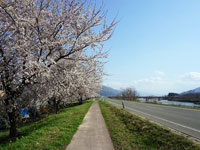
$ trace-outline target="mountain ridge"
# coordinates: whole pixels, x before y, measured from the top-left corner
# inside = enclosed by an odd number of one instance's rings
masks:
[[[197,87],[197,88],[190,90],[180,93],[180,95],[191,94],[195,94],[200,93],[200,87]]]
[[[117,90],[113,88],[103,85],[102,84],[102,88],[99,94],[101,95],[99,96],[115,96],[119,95],[121,91],[119,90]]]

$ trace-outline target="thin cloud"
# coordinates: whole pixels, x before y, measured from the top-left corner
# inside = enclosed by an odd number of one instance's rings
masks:
[[[185,80],[189,80],[200,81],[200,73],[198,72],[190,72],[186,73],[182,75],[181,74],[181,78]]]
[[[148,93],[151,93],[155,95],[164,95],[169,93],[170,92],[175,92],[179,93],[195,88],[200,86],[200,73],[196,72],[190,72],[180,75],[176,75],[174,79],[171,79],[170,76],[164,75],[163,73],[159,73],[158,72],[156,76],[138,79],[139,80],[133,80],[129,82],[125,81],[110,81],[104,82],[104,86],[105,85],[118,89],[129,87],[134,87],[140,94],[140,90],[141,91]],[[159,74],[161,75],[159,76],[158,74]]]
[[[161,71],[155,71],[154,70],[155,74],[162,76],[166,74],[165,73]]]

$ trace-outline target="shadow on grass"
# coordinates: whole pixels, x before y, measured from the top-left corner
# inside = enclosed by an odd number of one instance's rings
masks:
[[[44,127],[50,127],[57,122],[58,122],[58,120],[62,119],[62,117],[58,117],[54,115],[53,116],[49,118],[49,117],[43,119],[33,123],[29,125],[23,127],[19,129],[19,136],[16,138],[20,139],[21,137],[30,135],[31,133],[35,131],[43,128]],[[4,133],[4,135],[0,137],[0,143],[5,144],[11,141],[15,141],[17,139],[13,138],[9,138],[9,136],[8,132],[6,133]],[[54,116],[56,117],[53,117]]]
[[[60,120],[61,119],[63,119],[63,115],[65,115],[65,112],[69,110],[68,108],[66,111],[66,107],[67,108],[75,107],[80,105],[79,102],[74,102],[76,103],[71,103],[67,104],[64,108],[61,109],[59,114],[52,114],[48,116],[41,118],[41,120],[38,120],[34,122],[31,122],[21,126],[19,129],[19,136],[16,138],[19,139],[22,137],[24,137],[30,135],[31,133],[41,129],[45,127],[46,128],[48,128],[56,125]],[[12,141],[14,141],[17,139],[15,138],[9,138],[9,131],[5,131],[5,132],[0,133],[0,143],[2,144],[6,144]],[[89,101],[84,101],[83,104],[86,103],[91,102]]]

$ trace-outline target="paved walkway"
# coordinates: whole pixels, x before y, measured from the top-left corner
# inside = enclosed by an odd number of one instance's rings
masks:
[[[103,117],[100,110],[99,105],[97,101],[95,101],[92,106],[91,106],[82,123],[79,127],[77,131],[73,137],[71,143],[67,146],[66,150],[114,150],[112,142],[108,132],[108,130]]]

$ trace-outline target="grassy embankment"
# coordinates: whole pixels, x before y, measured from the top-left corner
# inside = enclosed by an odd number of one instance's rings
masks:
[[[139,117],[119,108],[105,102],[100,101],[99,104],[106,123],[108,127],[110,134],[112,140],[115,148],[115,150],[170,150],[200,150],[200,147],[196,145],[191,141],[184,137],[171,132],[171,131],[149,121]]]
[[[8,138],[8,132],[2,133],[0,133],[0,150],[64,150],[65,148],[70,142],[74,133],[75,133],[78,127],[82,121],[84,117],[92,103],[93,102],[89,102],[82,105],[80,105],[64,109],[58,114],[53,114],[48,116],[48,117],[20,128],[19,132],[21,136],[15,141],[9,141]]]

